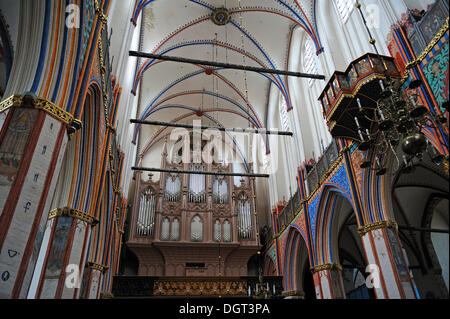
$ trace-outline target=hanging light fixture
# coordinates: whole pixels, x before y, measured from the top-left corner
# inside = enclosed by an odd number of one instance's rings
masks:
[[[412,80],[407,88],[404,88],[401,80],[390,77],[385,64],[375,45],[376,41],[371,34],[361,9],[361,5],[358,1],[356,5],[359,10],[370,38],[370,42],[373,46],[384,67],[385,80],[378,80],[381,91],[376,101],[376,108],[364,108],[359,98],[357,100],[359,110],[354,119],[361,142],[358,147],[360,151],[371,151],[374,157],[375,167],[372,160],[363,161],[360,168],[376,170],[376,174],[380,176],[387,173],[386,167],[382,165],[382,160],[389,152],[393,153],[397,160],[398,167],[402,166],[405,173],[413,172],[413,161],[421,161],[427,152],[431,159],[437,166],[447,159],[431,144],[423,133],[426,128],[442,132],[448,141],[448,120],[442,115],[430,110],[422,104],[418,90],[423,83],[418,79]],[[448,101],[442,106],[448,110]],[[409,78],[414,79],[409,69]],[[445,141],[439,141],[448,147]],[[359,123],[370,123],[364,126]]]

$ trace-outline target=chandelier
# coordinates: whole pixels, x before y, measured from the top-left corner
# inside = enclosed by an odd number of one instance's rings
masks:
[[[386,72],[386,79],[379,81],[381,92],[376,102],[376,109],[363,108],[358,97],[357,102],[359,110],[354,118],[361,141],[358,147],[360,151],[367,151],[371,150],[374,155],[374,168],[371,160],[366,160],[361,164],[361,168],[376,170],[378,176],[386,174],[388,170],[382,164],[382,158],[391,151],[397,160],[397,169],[403,164],[403,172],[408,173],[412,172],[414,162],[423,160],[424,153],[428,153],[432,161],[438,165],[445,161],[445,156],[438,152],[434,146],[430,143],[423,132],[427,129],[444,132],[448,129],[448,123],[446,118],[431,111],[421,103],[418,89],[422,84],[422,80],[413,80],[405,90],[400,80],[393,80]],[[448,110],[448,102],[442,106]],[[369,124],[365,126],[359,124],[363,122]]]
[[[424,132],[431,129],[440,140],[440,132],[446,141],[438,141],[448,149],[448,121],[443,115],[430,110],[422,104],[418,90],[423,83],[420,79],[414,79],[409,69],[408,72],[409,78],[413,79],[405,89],[402,80],[393,78],[388,74],[388,70],[382,56],[379,53],[361,8],[361,4],[357,1],[356,6],[361,16],[369,36],[371,44],[384,67],[384,79],[379,79],[380,93],[376,99],[376,108],[363,108],[361,101],[357,97],[358,111],[354,119],[361,142],[358,147],[360,151],[371,151],[374,157],[374,161],[369,158],[361,164],[361,168],[375,170],[377,175],[381,176],[387,174],[387,168],[382,163],[384,158],[389,152],[393,153],[397,163],[396,171],[402,166],[402,172],[411,173],[414,169],[414,162],[423,160],[424,154],[427,153],[435,164],[439,165],[446,159],[428,140]],[[441,106],[448,111],[448,101]]]

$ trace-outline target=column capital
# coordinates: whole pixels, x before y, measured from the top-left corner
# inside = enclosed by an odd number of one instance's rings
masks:
[[[88,268],[96,270],[98,270],[103,273],[107,271],[110,268],[107,266],[103,265],[93,262],[87,262],[85,267]]]
[[[76,218],[86,222],[94,226],[98,223],[98,220],[86,213],[76,209],[65,207],[63,208],[59,208],[53,209],[50,213],[48,218],[49,220],[54,218],[63,216],[68,217]]]
[[[319,265],[312,268],[311,270],[313,273],[318,272],[325,270],[329,270],[334,269],[343,270],[342,265],[335,263],[329,263],[327,264]]]
[[[386,228],[393,228],[396,230],[398,230],[398,224],[394,221],[381,221],[370,224],[368,224],[358,229],[359,234],[362,236],[363,236],[367,233],[377,229]]]
[[[286,297],[305,297],[305,293],[302,291],[297,290],[293,291],[286,291],[282,292],[282,295]]]
[[[43,111],[62,122],[68,127],[69,133],[72,133],[81,128],[82,124],[80,120],[74,118],[74,116],[59,106],[52,102],[46,99],[36,97],[33,93],[25,93],[22,95],[13,95],[6,99],[0,102],[0,113],[12,107],[26,107],[38,109]]]

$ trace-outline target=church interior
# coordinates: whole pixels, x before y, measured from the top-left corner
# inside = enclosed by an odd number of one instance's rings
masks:
[[[449,0],[0,0],[0,299],[94,299],[155,298],[352,299],[449,299]]]

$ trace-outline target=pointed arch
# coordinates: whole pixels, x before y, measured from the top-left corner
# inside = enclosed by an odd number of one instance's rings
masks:
[[[314,248],[316,264],[319,265],[330,263],[339,263],[338,243],[339,221],[339,217],[336,218],[337,204],[341,205],[344,201],[350,206],[354,215],[356,210],[352,200],[349,196],[343,189],[336,185],[330,184],[326,184],[321,192],[315,219],[315,231]]]

